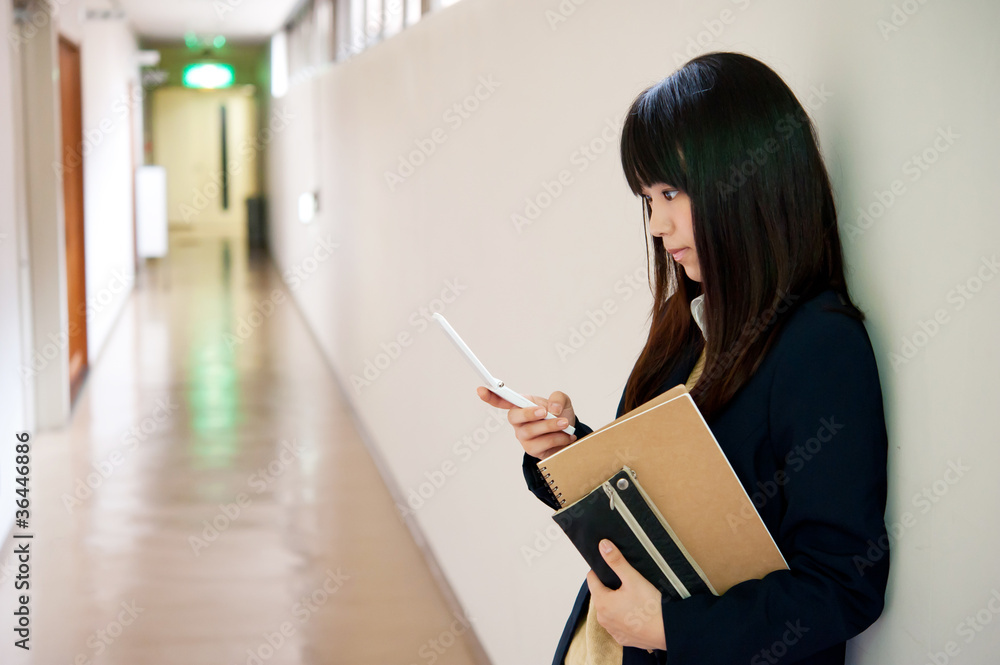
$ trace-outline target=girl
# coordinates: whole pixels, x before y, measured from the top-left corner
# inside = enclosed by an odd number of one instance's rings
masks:
[[[889,563],[885,523],[887,441],[878,371],[861,313],[848,296],[831,187],[810,119],[778,74],[748,55],[712,53],[698,57],[638,96],[628,112],[621,139],[622,164],[630,189],[643,200],[644,221],[653,242],[653,304],[648,338],[629,377],[617,410],[619,416],[678,384],[685,383],[790,567],[734,586],[719,596],[695,596],[675,603],[665,599],[623,559],[613,543],[602,541],[602,554],[624,583],[612,592],[588,572],[559,644],[552,664],[602,663],[696,665],[775,664],[844,665],[846,641],[872,624],[882,611]],[[539,407],[518,408],[479,387],[480,399],[505,410],[525,453],[523,468],[528,487],[548,506],[559,508],[535,464],[576,439],[560,431],[572,422],[580,438],[593,431],[577,419],[569,396],[530,397]],[[546,409],[559,418],[544,420]]]

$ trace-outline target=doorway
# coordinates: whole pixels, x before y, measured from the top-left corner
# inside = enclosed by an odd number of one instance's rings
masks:
[[[166,87],[155,90],[152,102],[153,163],[165,167],[167,174],[167,202],[170,233],[201,237],[225,237],[247,241],[247,199],[258,196],[258,153],[262,146],[257,136],[257,106],[252,85],[224,90],[196,90],[178,87]]]
[[[85,250],[84,218],[83,141],[80,49],[61,35],[59,41],[59,59],[62,139],[62,163],[65,227],[66,272],[67,284],[69,373],[71,405],[75,401],[88,371]]]

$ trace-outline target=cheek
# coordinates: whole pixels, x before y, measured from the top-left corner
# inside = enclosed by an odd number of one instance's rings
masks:
[[[694,235],[693,228],[693,218],[690,200],[686,199],[679,208],[676,218],[676,222],[679,231],[682,231],[691,241],[692,248]]]
[[[693,249],[694,245],[694,238],[693,223],[690,214],[686,214],[680,221],[680,224],[683,225],[683,230],[685,235],[690,239],[690,243]]]

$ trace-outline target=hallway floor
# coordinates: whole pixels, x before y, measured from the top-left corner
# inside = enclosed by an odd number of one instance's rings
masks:
[[[234,665],[238,664],[465,665],[477,662],[461,616],[453,613],[398,512],[357,431],[342,393],[276,270],[225,240],[172,241],[170,257],[146,265],[102,355],[92,365],[68,428],[33,438],[31,579],[32,647],[30,653],[11,647],[11,608],[5,606],[0,662],[52,665]],[[12,600],[15,569],[9,545],[0,558],[0,598]]]

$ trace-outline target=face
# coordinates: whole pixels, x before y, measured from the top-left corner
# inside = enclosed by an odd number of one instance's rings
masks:
[[[649,222],[651,235],[659,238],[668,254],[683,267],[688,277],[695,281],[701,282],[701,274],[695,247],[690,200],[687,194],[665,183],[655,183],[650,186],[642,188],[641,195],[650,205],[650,218]]]

